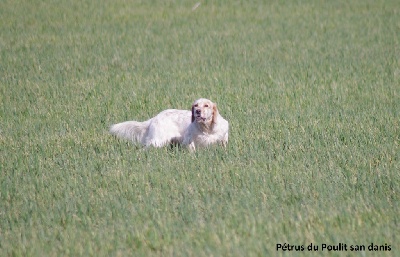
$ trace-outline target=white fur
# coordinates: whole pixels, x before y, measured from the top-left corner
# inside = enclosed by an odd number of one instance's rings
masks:
[[[190,151],[195,151],[197,146],[207,146],[211,144],[217,143],[221,143],[225,147],[228,142],[229,125],[228,121],[223,118],[219,113],[216,104],[207,99],[202,98],[195,101],[192,106],[192,122],[187,129],[185,134],[183,140],[182,144],[188,146]]]
[[[122,138],[123,138],[137,142],[147,147],[151,146],[158,147],[162,147],[170,143],[181,143],[184,134],[191,121],[191,112],[186,110],[167,109],[161,112],[154,117],[144,122],[128,121],[112,125],[110,129],[110,133]]]
[[[216,104],[207,99],[202,98],[195,101],[192,106],[192,111],[172,109],[164,110],[154,117],[144,122],[132,121],[128,121],[112,125],[110,129],[110,133],[122,138],[128,139],[146,146],[162,147],[168,144],[173,143],[181,144],[187,146],[191,151],[195,151],[196,147],[201,146],[207,146],[214,143],[220,143],[225,147],[228,141],[229,124],[219,113]]]

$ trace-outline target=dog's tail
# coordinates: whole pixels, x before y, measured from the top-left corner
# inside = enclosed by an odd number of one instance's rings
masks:
[[[128,121],[112,125],[110,128],[110,133],[118,137],[134,141],[135,142],[142,143],[143,145],[143,140],[146,134],[147,128],[148,128],[151,121],[151,119],[143,122],[132,121]]]

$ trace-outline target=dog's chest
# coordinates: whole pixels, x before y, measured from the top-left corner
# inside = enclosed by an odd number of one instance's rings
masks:
[[[206,146],[210,144],[214,143],[220,140],[220,139],[217,134],[202,133],[198,133],[200,134],[197,134],[195,138],[194,137],[195,144],[202,145],[202,146]]]

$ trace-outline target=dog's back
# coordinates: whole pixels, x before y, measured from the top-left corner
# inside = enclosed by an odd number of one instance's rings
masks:
[[[191,121],[191,111],[185,110],[169,109],[159,113],[158,115],[144,122],[132,121],[128,121],[112,125],[110,129],[110,133],[122,138],[123,138],[137,142],[147,147],[149,146],[160,147],[170,143],[181,143],[185,132]]]

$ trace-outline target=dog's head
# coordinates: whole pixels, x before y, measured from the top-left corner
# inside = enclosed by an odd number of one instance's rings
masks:
[[[207,125],[209,126],[215,123],[218,116],[218,112],[217,105],[211,101],[207,99],[203,98],[200,98],[195,101],[192,106],[192,122],[197,122],[201,124]]]

